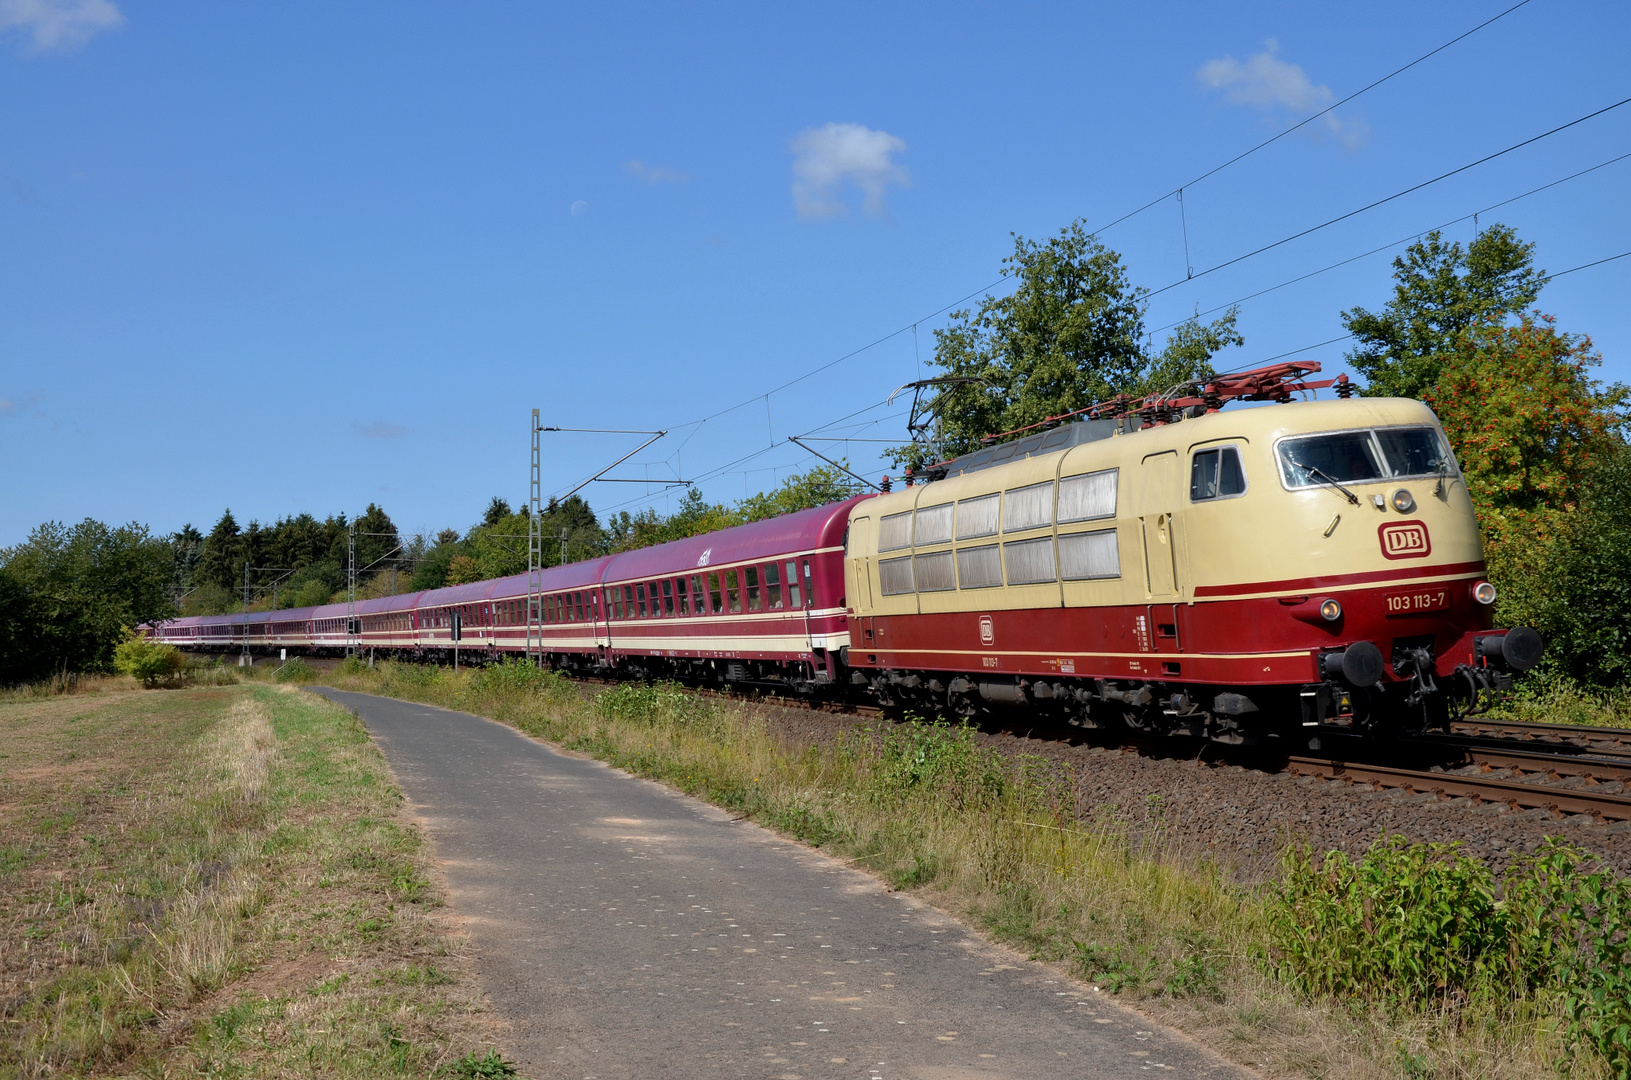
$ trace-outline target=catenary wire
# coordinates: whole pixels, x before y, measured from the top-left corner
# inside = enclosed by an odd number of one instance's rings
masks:
[[[1269,251],[1454,176],[1631,103],[1631,96],[1469,163],[1335,217],[1223,262],[1145,294],[1155,296],[1199,278]]]
[[[1630,151],[1601,163],[1433,227],[1421,230],[1402,238],[1298,276],[1234,300],[1197,313],[1189,318],[1197,318],[1215,313],[1349,264],[1420,238],[1429,232],[1442,230],[1598,170],[1631,157]],[[1153,334],[1171,329],[1190,320],[1185,318],[1148,331]]]
[[[1174,189],[1121,216],[1094,232],[1101,233],[1157,205],[1187,188],[1204,180],[1250,156],[1397,76],[1526,5],[1531,0],[1521,0],[1518,3],[1349,95],[1330,106],[1212,168]]]

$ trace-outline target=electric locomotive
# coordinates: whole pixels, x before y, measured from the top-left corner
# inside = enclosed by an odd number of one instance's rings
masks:
[[[1532,629],[1495,630],[1475,510],[1442,430],[1429,408],[1416,400],[1342,397],[1326,401],[1291,401],[1292,392],[1347,383],[1301,381],[1315,367],[1288,365],[1214,384],[1202,395],[1122,404],[1120,416],[1091,416],[941,464],[934,481],[880,496],[852,510],[847,550],[851,676],[885,702],[966,715],[990,706],[1029,708],[1088,728],[1114,723],[1140,731],[1241,743],[1267,735],[1317,738],[1320,730],[1411,732],[1478,708],[1539,659],[1541,642]],[[1226,395],[1276,403],[1219,411]]]

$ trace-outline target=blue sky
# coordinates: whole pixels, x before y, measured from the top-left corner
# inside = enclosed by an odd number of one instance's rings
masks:
[[[556,426],[672,430],[613,475],[698,478],[710,499],[738,499],[812,463],[787,434],[900,439],[905,409],[880,404],[931,356],[937,310],[995,280],[1014,233],[1041,238],[1079,216],[1099,227],[1493,16],[1511,3],[935,5],[154,4],[136,0],[0,0],[0,400],[0,545],[48,519],[140,520],[160,531],[211,524],[228,505],[241,521],[384,506],[404,530],[469,526],[493,494],[525,498],[530,408]],[[1156,289],[1630,96],[1631,7],[1534,0],[1325,118],[1186,190],[1182,214],[1172,198],[1103,233],[1138,283]],[[1149,303],[1152,329],[1465,215],[1631,151],[1630,105],[1293,243],[1162,292]],[[1537,263],[1553,272],[1631,250],[1630,158],[1488,213],[1537,243]],[[1339,336],[1341,309],[1386,302],[1392,248],[1243,304],[1245,346],[1219,359],[1238,367]],[[1540,298],[1563,329],[1593,335],[1609,378],[1631,381],[1630,258],[1561,277]],[[636,445],[629,436],[545,434],[545,492],[564,490]],[[595,509],[666,505],[675,496],[623,483],[588,489]],[[880,442],[817,443],[878,474]],[[910,329],[792,386],[776,388],[915,322]],[[1297,354],[1342,371],[1341,342]],[[1465,243],[1475,227],[1466,219],[1446,230]]]

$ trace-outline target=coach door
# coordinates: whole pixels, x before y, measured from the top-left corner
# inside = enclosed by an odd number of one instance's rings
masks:
[[[1180,496],[1178,458],[1176,450],[1144,457],[1141,470],[1138,510],[1144,558],[1147,593],[1151,599],[1177,598],[1178,586],[1175,522],[1174,512]]]

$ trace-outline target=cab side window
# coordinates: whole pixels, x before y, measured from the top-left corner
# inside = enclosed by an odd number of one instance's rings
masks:
[[[1195,452],[1192,459],[1190,497],[1195,502],[1238,496],[1246,492],[1246,482],[1238,448],[1234,446],[1223,446]]]

